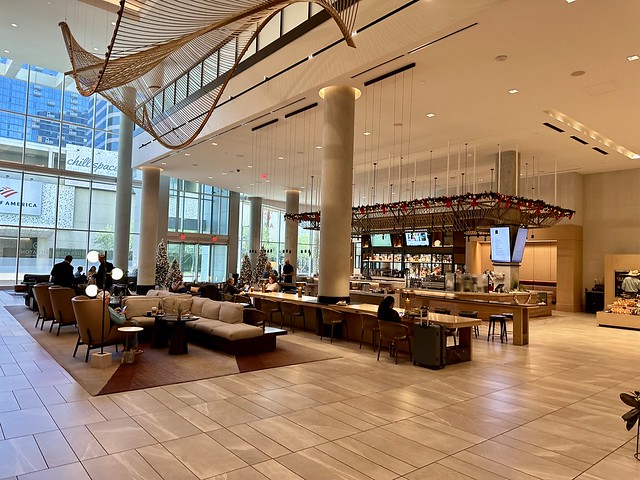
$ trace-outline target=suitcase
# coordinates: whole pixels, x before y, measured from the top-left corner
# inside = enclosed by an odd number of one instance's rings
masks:
[[[446,335],[444,327],[440,325],[422,325],[416,324],[414,328],[413,359],[414,365],[419,364],[426,367],[439,369],[444,367],[446,362]]]

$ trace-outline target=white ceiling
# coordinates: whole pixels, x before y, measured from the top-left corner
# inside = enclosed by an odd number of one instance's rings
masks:
[[[354,164],[356,204],[367,203],[376,162],[376,201],[388,200],[389,177],[399,198],[408,198],[415,172],[415,196],[428,195],[436,176],[439,188],[446,182],[448,157],[451,188],[464,171],[467,185],[475,178],[487,180],[497,151],[518,150],[522,159],[522,171],[541,173],[572,171],[584,174],[639,167],[640,160],[633,160],[546,115],[547,110],[559,111],[625,148],[640,153],[636,114],[640,99],[640,60],[631,63],[626,57],[640,53],[640,2],[633,0],[609,0],[604,8],[600,0],[432,0],[422,0],[355,36],[356,50],[342,44],[223,106],[207,127],[207,135],[182,152],[164,152],[153,145],[135,151],[136,158],[162,166],[169,175],[212,184],[251,195],[282,199],[286,188],[303,188],[302,200],[309,199],[312,178],[317,191],[322,153],[322,107],[317,88],[329,84],[350,83],[364,92],[357,102]],[[82,43],[104,45],[110,32],[100,12],[76,0],[23,0],[3,4],[3,25],[0,31],[0,55],[58,70],[70,68],[56,23],[66,17]],[[231,81],[227,93],[232,96],[339,38],[336,26],[328,22]],[[404,3],[408,0],[361,0],[358,29]],[[415,61],[416,68],[366,88],[363,82]],[[412,48],[438,39],[467,26],[471,26],[411,55],[407,54]],[[317,101],[320,106],[286,120],[284,115]],[[542,125],[545,121],[566,129],[562,135]],[[276,124],[251,133],[252,128],[277,118]],[[574,134],[590,143],[585,146],[569,138]],[[596,146],[610,153],[605,156],[591,149]],[[361,76],[357,74],[388,61]],[[508,58],[504,61],[495,60],[500,54]],[[228,133],[220,133],[249,121]],[[514,87],[520,93],[508,94]]]

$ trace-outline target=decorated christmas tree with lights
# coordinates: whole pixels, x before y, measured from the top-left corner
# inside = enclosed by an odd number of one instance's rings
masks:
[[[155,284],[161,288],[168,288],[168,282],[169,268],[170,266],[168,261],[166,244],[165,244],[163,238],[159,243],[156,250]]]

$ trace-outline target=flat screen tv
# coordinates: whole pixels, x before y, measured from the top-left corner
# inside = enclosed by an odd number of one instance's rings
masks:
[[[509,227],[491,227],[490,231],[491,251],[491,260],[495,263],[507,263],[511,262],[511,255],[510,232]]]
[[[514,263],[521,263],[523,258],[524,249],[526,244],[527,239],[528,229],[526,228],[518,228],[518,229],[514,243],[513,252],[511,260]]]
[[[392,247],[391,238],[391,234],[371,234],[371,247]]]
[[[405,241],[407,247],[418,246],[430,246],[429,235],[427,231],[415,231],[413,232],[405,232]]]

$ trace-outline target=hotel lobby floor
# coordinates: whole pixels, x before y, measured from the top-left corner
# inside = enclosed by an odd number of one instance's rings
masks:
[[[221,479],[502,479],[601,479],[640,478],[640,463],[634,459],[635,432],[627,432],[620,416],[629,409],[619,400],[619,392],[639,389],[640,332],[596,327],[594,315],[555,313],[553,317],[530,321],[531,344],[523,347],[486,341],[486,325],[474,345],[474,360],[436,371],[414,366],[403,356],[398,366],[385,354],[378,363],[371,349],[338,340],[332,345],[307,332],[288,336],[295,341],[338,354],[341,358],[91,398],[27,333],[1,306],[21,304],[22,298],[0,290],[0,479]]]

